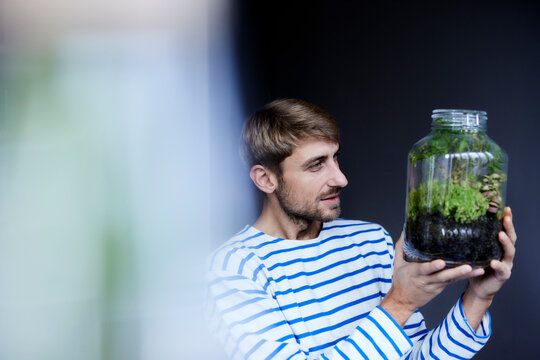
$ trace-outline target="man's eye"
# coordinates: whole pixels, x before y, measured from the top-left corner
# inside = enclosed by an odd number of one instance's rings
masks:
[[[322,164],[321,162],[316,162],[318,163],[311,164],[309,167],[309,169],[313,171],[317,170],[321,168]]]

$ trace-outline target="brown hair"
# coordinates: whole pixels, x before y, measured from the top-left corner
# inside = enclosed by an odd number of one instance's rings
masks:
[[[259,164],[264,166],[279,175],[281,174],[280,164],[287,157],[291,155],[294,148],[305,138],[312,137],[339,143],[339,129],[335,120],[330,114],[313,104],[297,99],[286,98],[273,101],[267,104],[248,118],[243,127],[242,136],[244,143],[243,155],[249,166]]]

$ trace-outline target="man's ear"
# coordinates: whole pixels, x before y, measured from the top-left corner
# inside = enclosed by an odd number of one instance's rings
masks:
[[[263,166],[261,165],[254,165],[250,170],[250,177],[257,188],[258,188],[265,193],[269,194],[274,192],[277,188],[278,184],[277,178],[275,174]]]

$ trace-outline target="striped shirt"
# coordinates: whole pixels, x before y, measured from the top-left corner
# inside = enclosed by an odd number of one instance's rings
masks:
[[[208,289],[208,316],[212,330],[218,335],[231,359],[470,359],[487,341],[491,332],[489,314],[484,315],[476,334],[469,326],[463,312],[461,300],[457,301],[444,320],[434,329],[428,332],[422,314],[417,309],[402,329],[379,304],[390,288],[392,280],[394,248],[390,235],[379,225],[367,222],[338,219],[332,222],[325,223],[318,237],[310,240],[290,240],[273,237],[263,233],[251,226],[247,226],[209,256]]]

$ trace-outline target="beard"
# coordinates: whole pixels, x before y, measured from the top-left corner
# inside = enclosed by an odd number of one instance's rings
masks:
[[[282,209],[293,222],[300,224],[308,224],[315,221],[324,222],[329,222],[338,218],[341,212],[341,209],[339,203],[327,208],[323,208],[319,207],[320,201],[325,198],[331,197],[340,193],[342,189],[341,187],[335,187],[326,193],[320,195],[315,201],[311,201],[308,199],[298,199],[287,186],[284,181],[280,181],[276,193],[277,199]]]

